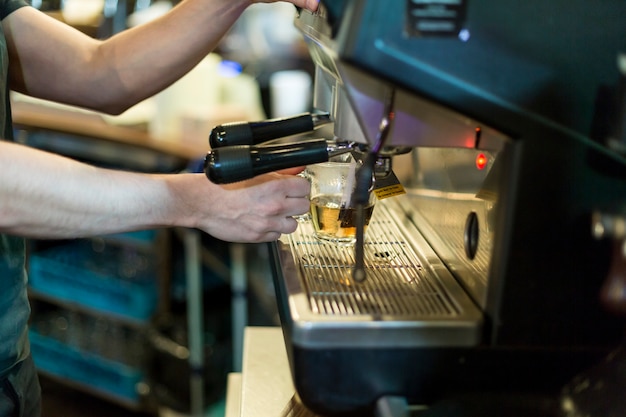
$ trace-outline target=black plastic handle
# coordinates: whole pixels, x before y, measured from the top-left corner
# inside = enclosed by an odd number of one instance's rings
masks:
[[[310,112],[292,117],[272,119],[263,121],[253,122],[238,122],[219,125],[213,128],[209,136],[209,142],[212,149],[221,148],[227,146],[250,145],[256,145],[270,140],[313,131],[315,127],[314,117]]]
[[[329,157],[327,141],[323,139],[317,139],[286,144],[259,146],[247,145],[232,146],[214,149],[208,153],[205,159],[204,170],[206,175],[214,184],[225,184],[245,180],[261,174],[278,170],[329,161]]]

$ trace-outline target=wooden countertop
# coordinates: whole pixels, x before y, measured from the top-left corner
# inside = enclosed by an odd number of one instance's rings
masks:
[[[190,160],[196,159],[203,156],[209,149],[208,140],[201,141],[197,140],[182,140],[160,139],[152,137],[145,128],[126,126],[109,123],[99,113],[84,111],[75,111],[18,100],[13,100],[12,105],[13,121],[14,127],[26,130],[48,130],[106,140],[141,147]],[[208,138],[209,131],[205,133]]]
[[[229,393],[231,403],[227,404],[230,417],[322,417],[305,408],[297,397],[293,384],[282,331],[280,327],[258,327],[250,326],[245,329],[242,373],[239,381],[227,388],[241,390],[235,394]],[[232,404],[233,401],[239,401],[239,404]],[[232,413],[235,409],[240,413]]]

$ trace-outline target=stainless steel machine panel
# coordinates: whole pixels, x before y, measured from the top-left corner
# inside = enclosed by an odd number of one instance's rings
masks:
[[[280,243],[282,268],[285,273],[285,288],[290,308],[293,343],[306,347],[413,347],[436,346],[473,346],[480,340],[482,314],[426,243],[392,198],[378,202],[366,234],[364,251],[367,281],[356,284],[351,277],[354,260],[354,248],[320,241],[314,237],[311,222],[302,221],[297,232],[283,237]]]
[[[356,142],[368,153],[362,166],[369,167],[376,156],[397,175],[408,194],[379,202],[364,244],[351,248],[328,246],[315,240],[307,223],[272,247],[272,257],[278,304],[294,385],[304,405],[321,414],[370,415],[380,399],[399,396],[411,404],[428,404],[474,392],[540,393],[552,396],[577,374],[601,360],[623,337],[623,322],[605,310],[598,297],[610,261],[606,243],[591,236],[591,214],[599,208],[623,207],[626,193],[625,158],[604,145],[611,127],[621,119],[612,107],[625,82],[614,61],[624,50],[624,1],[615,0],[594,4],[566,1],[505,3],[494,1],[446,1],[322,0],[319,13],[299,12],[294,23],[302,33],[316,67],[313,108],[330,116],[334,140]],[[446,34],[422,33],[413,12],[432,6],[431,12],[455,12],[457,17]],[[365,253],[366,279],[361,283],[360,254]]]

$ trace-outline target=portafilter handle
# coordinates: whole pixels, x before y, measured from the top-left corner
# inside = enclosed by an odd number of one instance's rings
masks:
[[[338,143],[321,139],[316,139],[285,144],[259,146],[255,145],[246,145],[230,146],[211,150],[205,158],[204,167],[205,174],[213,183],[220,184],[231,183],[248,179],[264,173],[290,168],[325,162],[331,157],[349,152],[353,149],[353,143]]]
[[[236,122],[219,125],[213,128],[209,136],[209,142],[212,149],[228,146],[247,145],[257,145],[268,141],[298,134],[302,134],[314,131],[317,128],[331,122],[330,116],[326,113],[304,113],[291,117],[271,119],[263,121],[249,122]]]

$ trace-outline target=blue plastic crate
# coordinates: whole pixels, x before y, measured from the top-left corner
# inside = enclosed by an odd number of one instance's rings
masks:
[[[52,338],[41,335],[32,329],[29,333],[31,350],[36,367],[42,371],[69,381],[78,383],[95,391],[118,399],[126,403],[138,404],[141,400],[137,387],[144,379],[145,373],[140,369],[109,360],[88,352],[81,351]]]
[[[158,235],[158,231],[153,229],[144,230],[106,235],[104,238],[111,238],[123,241],[134,242],[138,242],[148,244],[154,244],[157,240]]]
[[[29,285],[33,290],[56,298],[60,300],[75,303],[95,310],[143,321],[151,317],[156,308],[158,297],[158,280],[154,261],[144,255],[137,254],[127,249],[112,246],[100,251],[94,251],[88,243],[80,241],[31,254],[29,265]]]

